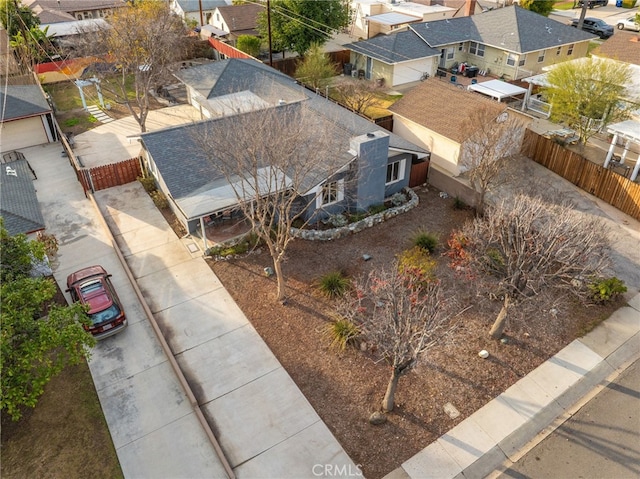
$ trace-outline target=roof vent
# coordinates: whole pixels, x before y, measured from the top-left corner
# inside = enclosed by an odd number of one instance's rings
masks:
[[[6,166],[6,175],[10,176],[14,176],[17,177],[17,171],[9,166]]]
[[[370,132],[365,135],[369,138],[374,138],[375,136],[376,135],[372,132]]]
[[[285,105],[287,102],[283,99],[279,99],[278,101],[278,105]]]

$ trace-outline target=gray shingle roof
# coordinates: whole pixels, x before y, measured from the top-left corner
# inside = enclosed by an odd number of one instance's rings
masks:
[[[379,60],[385,63],[391,64],[433,56],[439,55],[440,51],[430,47],[428,44],[411,30],[388,35],[380,35],[365,41],[347,44],[344,47],[353,51]]]
[[[0,87],[0,116],[3,121],[14,120],[43,114],[51,111],[50,107],[38,86],[34,85],[9,85]]]
[[[289,102],[302,100],[306,97],[301,86],[297,85],[294,79],[257,61],[248,59],[231,59],[198,66],[179,71],[174,75],[180,80],[197,91],[207,99],[215,98],[232,93],[249,90],[267,102],[275,102],[281,99]]]
[[[44,229],[45,225],[33,182],[33,177],[26,160],[18,160],[2,164],[0,174],[0,214],[4,219],[4,226],[11,235],[22,233],[30,233]],[[15,176],[9,173],[15,172]]]
[[[410,30],[384,36],[397,38],[389,39],[381,36],[344,46],[349,49],[388,63],[392,63],[431,56],[434,50],[439,54],[439,47],[456,43],[472,41],[517,53],[527,53],[597,38],[593,35],[517,6],[509,6],[469,17],[461,17],[428,22],[414,23],[410,27],[415,33]],[[421,55],[418,35],[424,39],[432,49]]]
[[[142,142],[157,166],[172,196],[178,200],[226,181],[222,172],[214,167],[208,157],[195,139],[212,129],[231,134],[236,123],[233,117],[224,117],[142,134]],[[245,85],[237,80],[246,80],[246,74],[251,73],[248,90],[261,89],[265,81],[271,88],[278,84],[278,97],[283,98],[282,87],[294,83],[291,78],[253,60],[230,59],[206,65],[181,71],[177,76],[191,86],[190,79],[206,91],[224,95],[245,89]],[[349,142],[352,137],[375,131],[387,131],[332,102],[303,89],[299,86],[293,87],[296,94],[295,102],[278,108],[279,114],[285,115],[290,108],[309,116],[319,135],[336,139],[344,145],[343,152],[344,165],[350,160]],[[424,154],[428,152],[390,132],[390,148]],[[233,74],[220,85],[216,83],[212,89],[207,74],[218,75],[222,72]],[[260,115],[258,111],[246,115]],[[301,158],[303,154],[304,145],[301,145]],[[210,93],[209,98],[217,96]]]

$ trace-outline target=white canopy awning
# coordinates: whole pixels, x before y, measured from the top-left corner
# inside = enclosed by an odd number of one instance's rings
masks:
[[[629,141],[635,142],[640,144],[640,122],[635,120],[627,120],[625,121],[608,125],[607,130],[609,133],[617,135],[622,138]]]
[[[468,85],[468,89],[494,98],[500,101],[505,98],[511,97],[527,93],[527,89],[522,88],[500,80],[490,80],[490,81]]]

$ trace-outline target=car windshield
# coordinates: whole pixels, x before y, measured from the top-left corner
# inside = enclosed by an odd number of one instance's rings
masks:
[[[106,309],[89,315],[92,321],[93,325],[97,325],[104,322],[110,321],[116,318],[120,315],[120,310],[114,302],[110,307]]]
[[[594,21],[594,24],[596,24],[600,26],[606,26],[606,23],[602,20],[599,19],[599,20]]]

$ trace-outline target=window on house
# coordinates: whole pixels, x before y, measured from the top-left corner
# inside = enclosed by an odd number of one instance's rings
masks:
[[[544,62],[545,58],[545,52],[544,50],[539,53],[537,61],[540,63]]]
[[[464,44],[462,43],[461,42],[458,46],[458,51],[463,51],[464,49]]]
[[[323,185],[320,193],[317,198],[317,207],[326,206],[344,200],[344,180],[336,180],[338,181],[328,182]]]
[[[521,55],[518,64],[518,66],[524,66],[526,61],[526,55]]]
[[[483,57],[485,53],[485,45],[474,42],[471,42],[470,45],[469,52],[474,55],[478,56]]]
[[[216,20],[219,21],[220,21],[220,16],[217,12],[216,16]]]
[[[446,56],[447,60],[450,60],[454,58],[454,55],[455,51],[454,47],[449,47],[451,48],[447,48]]]
[[[518,61],[518,57],[517,55],[512,53],[508,53],[507,59],[506,61],[507,65],[511,66],[515,66],[517,59]]]
[[[561,53],[561,47],[558,47],[556,51],[556,55],[560,55]]]
[[[394,183],[403,179],[404,170],[404,166],[405,160],[400,160],[394,162],[387,165],[386,181],[386,185]]]
[[[571,44],[568,46],[567,55],[572,55],[574,47],[574,44]]]

